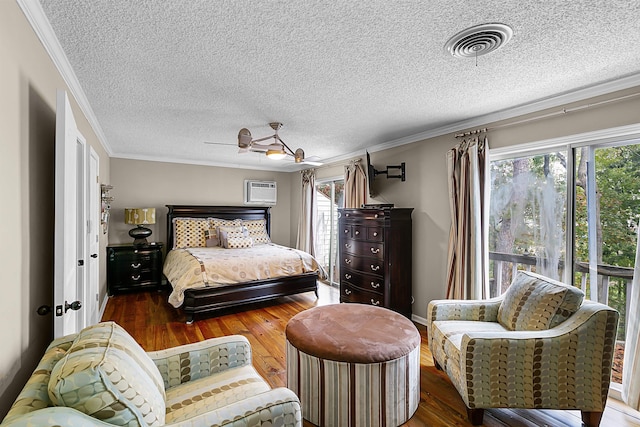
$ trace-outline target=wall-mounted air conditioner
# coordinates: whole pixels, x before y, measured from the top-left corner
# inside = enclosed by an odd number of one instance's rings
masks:
[[[276,205],[277,197],[277,186],[275,181],[264,181],[244,180],[244,204]]]

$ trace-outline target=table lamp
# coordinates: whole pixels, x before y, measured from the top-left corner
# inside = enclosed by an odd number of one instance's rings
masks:
[[[152,234],[152,230],[142,225],[155,224],[155,208],[125,208],[125,223],[135,225],[138,227],[133,228],[129,231],[129,235],[134,238],[133,245],[143,245],[148,244],[147,238]]]

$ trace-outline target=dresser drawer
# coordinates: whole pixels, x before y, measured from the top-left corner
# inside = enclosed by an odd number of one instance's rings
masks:
[[[343,245],[344,252],[355,255],[384,259],[384,247],[382,243],[359,241],[355,240],[345,239]]]
[[[384,280],[380,277],[373,275],[366,274],[349,269],[343,268],[341,275],[341,281],[353,287],[372,292],[380,293],[384,293]]]
[[[151,282],[155,282],[157,279],[155,276],[155,271],[147,268],[147,269],[136,271],[126,271],[122,270],[118,271],[112,276],[112,280],[111,285],[120,286],[126,285],[127,286],[133,286],[147,284],[151,284]]]
[[[341,262],[341,268],[346,268],[351,269],[365,273],[368,273],[383,276],[385,272],[383,260],[376,258],[354,256],[343,252]]]
[[[338,218],[343,218],[347,221],[352,220],[356,221],[360,220],[364,220],[369,221],[378,219],[382,220],[389,214],[383,209],[343,209],[339,211],[341,216]]]
[[[362,303],[377,306],[384,306],[384,301],[381,295],[376,293],[364,291],[355,287],[350,286],[342,283],[341,288],[340,302],[358,303]]]

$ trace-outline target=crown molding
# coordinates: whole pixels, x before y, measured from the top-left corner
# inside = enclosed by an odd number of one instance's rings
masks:
[[[99,141],[109,156],[111,156],[113,152],[82,88],[73,69],[56,36],[50,23],[47,18],[41,5],[37,0],[16,0],[16,1],[48,54],[61,75],[73,97],[89,122]]]
[[[276,172],[295,172],[302,169],[297,166],[292,167],[287,164],[283,165],[280,163],[274,161],[274,166],[245,165],[246,164],[227,163],[211,161],[194,160],[188,159],[170,158],[158,156],[135,155],[121,154],[112,154],[109,158],[118,159],[144,161],[158,162],[202,166],[211,166],[225,168],[257,170]]]

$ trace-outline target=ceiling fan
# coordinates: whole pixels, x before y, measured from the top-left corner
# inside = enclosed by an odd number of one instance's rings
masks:
[[[274,134],[263,138],[253,139],[250,131],[246,128],[242,128],[238,134],[238,141],[239,153],[253,152],[264,153],[270,158],[274,160],[292,160],[296,163],[317,166],[323,165],[316,156],[306,158],[303,150],[299,148],[294,151],[290,149],[278,134],[278,130],[283,126],[281,122],[273,122],[268,125],[274,130]],[[231,145],[224,143],[204,142],[208,144]]]

